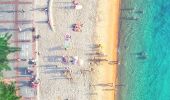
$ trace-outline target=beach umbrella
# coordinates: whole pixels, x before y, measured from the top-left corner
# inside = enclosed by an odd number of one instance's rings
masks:
[[[73,57],[72,62],[73,64],[77,64],[78,62],[78,58],[79,60],[78,56],[73,56],[72,59]]]
[[[85,62],[81,59],[79,59],[78,62],[79,65],[83,65],[84,63]]]
[[[73,58],[74,60],[78,60],[79,59],[78,56],[74,56]]]
[[[83,8],[82,5],[78,4],[76,6],[75,4],[75,9],[78,10],[79,10]]]

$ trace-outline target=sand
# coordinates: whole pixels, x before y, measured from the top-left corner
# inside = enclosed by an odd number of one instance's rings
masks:
[[[82,5],[83,5],[83,9],[77,10],[71,8],[72,5],[71,0],[49,0],[35,0],[35,8],[42,8],[46,7],[49,9],[49,13],[42,11],[35,10],[34,17],[35,23],[36,33],[42,36],[36,43],[36,49],[40,54],[37,58],[37,75],[40,80],[40,85],[38,88],[37,96],[37,100],[66,100],[64,99],[73,100],[116,100],[116,89],[117,71],[118,65],[111,65],[106,62],[102,63],[99,65],[90,65],[89,60],[95,56],[88,54],[90,53],[94,53],[91,47],[94,43],[98,43],[102,44],[101,51],[108,55],[107,58],[110,61],[117,61],[118,57],[118,43],[119,21],[119,14],[120,5],[119,7],[120,0],[102,0],[79,0]],[[63,55],[72,56],[77,56],[84,61],[84,65],[80,65],[64,64],[61,62],[61,58]],[[66,52],[63,48],[64,40],[64,36],[65,32],[71,34],[72,38],[70,42],[70,47]],[[83,31],[78,33],[72,31],[71,25],[77,22],[78,21],[83,22]],[[72,81],[65,78],[60,70],[67,67],[71,70]],[[91,69],[91,68],[95,69],[92,72],[86,71]],[[49,20],[51,26],[47,23],[43,23]],[[55,66],[59,66],[56,68]]]
[[[71,100],[114,100],[115,96],[114,95],[116,91],[111,91],[108,89],[116,89],[114,86],[116,81],[117,67],[116,65],[109,65],[108,62],[101,65],[94,66],[90,65],[89,60],[94,57],[88,54],[93,52],[91,45],[97,42],[102,44],[102,51],[109,55],[107,58],[110,61],[117,60],[118,31],[119,27],[119,1],[117,0],[102,0],[96,1],[98,0],[79,0],[82,5],[83,5],[83,9],[79,10],[72,9],[71,6],[72,6],[71,1],[65,0],[53,0],[53,2],[50,9],[52,9],[50,13],[52,13],[50,17],[45,12],[35,11],[35,21],[46,21],[49,17],[52,22],[53,31],[47,23],[36,23],[36,34],[40,34],[41,36],[37,43],[37,47],[40,54],[37,59],[38,59],[38,68],[37,72],[38,76],[41,81],[38,90],[38,100],[62,100],[66,99]],[[61,62],[61,58],[63,55],[72,56],[78,56],[84,61],[84,65],[80,66],[81,65],[64,64]],[[71,25],[77,22],[78,21],[83,22],[83,31],[78,33],[72,31]],[[71,39],[69,48],[66,52],[63,48],[64,42],[64,36],[65,32],[71,34]],[[71,74],[74,80],[69,80],[64,77],[60,71],[60,69],[67,67],[72,71]],[[44,7],[48,5],[47,1],[41,0],[37,0],[35,3],[35,7],[38,8]],[[97,84],[106,84],[109,83],[114,83],[113,87],[107,86],[94,86]],[[91,72],[86,71],[82,73],[81,70],[87,70],[91,69],[92,67],[95,71]],[[103,91],[104,88],[108,91]],[[55,67],[57,64],[58,68]]]
[[[120,11],[119,13],[120,7],[120,0],[99,0],[98,3],[96,25],[96,34],[97,34],[95,39],[96,43],[101,43],[102,45],[102,52],[103,52],[108,55],[107,59],[110,61],[117,61],[118,59],[118,41],[119,23],[119,19]],[[103,86],[95,86],[95,87],[94,91],[98,94],[97,95],[92,97],[92,100],[115,100],[116,98],[116,91],[117,89],[115,85],[116,85],[117,77],[117,64],[111,65],[106,62],[107,63],[103,63],[95,68],[98,70],[93,76],[94,83],[102,85]],[[113,84],[113,86],[107,86],[110,85]]]
[[[98,43],[102,44],[101,51],[108,55],[107,58],[110,61],[117,61],[118,57],[118,43],[119,21],[119,14],[120,5],[119,7],[120,0],[102,0],[79,0],[82,5],[83,5],[83,9],[77,10],[71,8],[72,4],[71,1],[65,0],[50,0],[50,2],[47,0],[35,0],[35,8],[41,8],[46,7],[49,9],[49,13],[42,11],[35,10],[34,17],[35,23],[36,33],[42,36],[36,43],[36,49],[40,54],[37,59],[37,75],[40,80],[40,85],[38,88],[37,96],[37,100],[62,100],[66,99],[71,100],[116,100],[116,89],[117,71],[118,65],[111,65],[106,62],[102,63],[99,65],[90,65],[89,60],[95,56],[88,55],[90,53],[94,53],[91,47],[94,43]],[[72,56],[77,56],[84,61],[84,65],[80,66],[81,65],[64,64],[61,62],[61,58],[63,55]],[[66,52],[63,48],[64,40],[64,36],[65,32],[71,34],[72,38],[70,42],[70,47]],[[77,22],[78,21],[83,22],[83,31],[78,33],[72,31],[71,25]],[[72,81],[65,78],[60,70],[67,67],[71,70]],[[43,23],[49,20],[51,26],[47,23]],[[87,71],[91,69],[92,68],[95,70],[91,72]],[[55,66],[59,66],[56,68]]]
[[[70,1],[66,0],[53,0],[53,2],[51,6],[52,12],[48,13],[53,13],[50,20],[53,21],[53,27],[55,31],[51,30],[51,29],[47,23],[36,23],[36,32],[41,35],[41,37],[38,41],[38,51],[40,52],[40,56],[38,58],[38,75],[40,80],[41,80],[39,89],[38,90],[38,100],[66,100],[64,99],[73,100],[89,100],[90,98],[90,91],[91,93],[89,86],[91,83],[91,77],[90,73],[87,71],[83,72],[85,73],[80,72],[83,70],[88,70],[90,69],[89,60],[88,62],[89,57],[88,53],[92,51],[90,47],[93,43],[93,39],[92,39],[95,27],[96,5],[96,0],[86,0],[86,2],[83,1],[85,0],[80,0],[80,2],[83,6],[83,9],[79,10],[72,9],[71,7],[72,5],[71,0]],[[63,55],[70,56],[77,56],[85,62],[82,66],[76,64],[76,65],[70,64],[72,63],[66,64],[62,63],[61,58]],[[47,14],[43,13],[45,12],[36,11],[35,16],[36,21],[41,21],[46,20],[48,19]],[[78,21],[79,21],[83,23],[83,25],[82,32],[73,32],[71,26],[77,22]],[[71,35],[70,46],[68,50],[64,50],[64,35],[67,33]],[[65,69],[63,68],[67,67],[72,71],[71,75],[73,79],[71,80],[66,79],[62,73],[61,69]],[[36,8],[39,8],[47,6],[47,2],[44,2],[44,0],[37,0],[36,3]],[[55,67],[57,64],[58,68]]]

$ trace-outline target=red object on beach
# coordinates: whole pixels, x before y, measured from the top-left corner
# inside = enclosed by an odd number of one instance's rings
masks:
[[[73,28],[73,31],[77,32],[81,32],[83,31],[79,28]]]
[[[73,24],[73,28],[79,28],[83,27],[83,24],[80,22],[75,23],[77,24]]]
[[[75,5],[78,5],[79,4],[78,0],[74,0],[71,2]]]
[[[82,32],[81,27],[82,29],[83,25],[81,22],[77,22],[76,24],[73,24],[73,31],[78,32]]]
[[[32,82],[32,88],[37,88],[38,84],[39,83]]]

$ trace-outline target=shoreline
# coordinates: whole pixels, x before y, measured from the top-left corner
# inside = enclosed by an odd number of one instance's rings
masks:
[[[98,3],[97,11],[96,28],[97,38],[96,43],[101,43],[102,45],[102,52],[106,53],[108,55],[107,59],[110,61],[118,61],[118,51],[119,33],[119,24],[120,12],[120,8],[121,0],[108,0],[107,2],[104,0],[99,0]],[[117,98],[117,90],[115,86],[117,82],[118,78],[117,76],[118,70],[118,66],[117,64],[111,65],[107,63],[103,63],[98,69],[99,71],[96,73],[95,73],[94,77],[101,77],[94,83],[101,84],[105,84],[112,83],[113,85],[112,90],[107,91],[103,91],[103,88],[111,89],[109,88],[111,87],[97,87],[95,90],[97,91],[98,95],[96,99],[99,100],[107,99],[108,100],[116,100]],[[108,35],[105,34],[108,33]]]

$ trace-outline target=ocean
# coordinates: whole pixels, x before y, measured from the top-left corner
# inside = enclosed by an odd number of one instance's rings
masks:
[[[119,85],[117,85],[118,90],[118,100],[170,100],[170,0],[122,0],[122,5],[120,22],[120,26],[119,57],[120,62],[119,69],[119,75],[118,73],[119,81]]]

